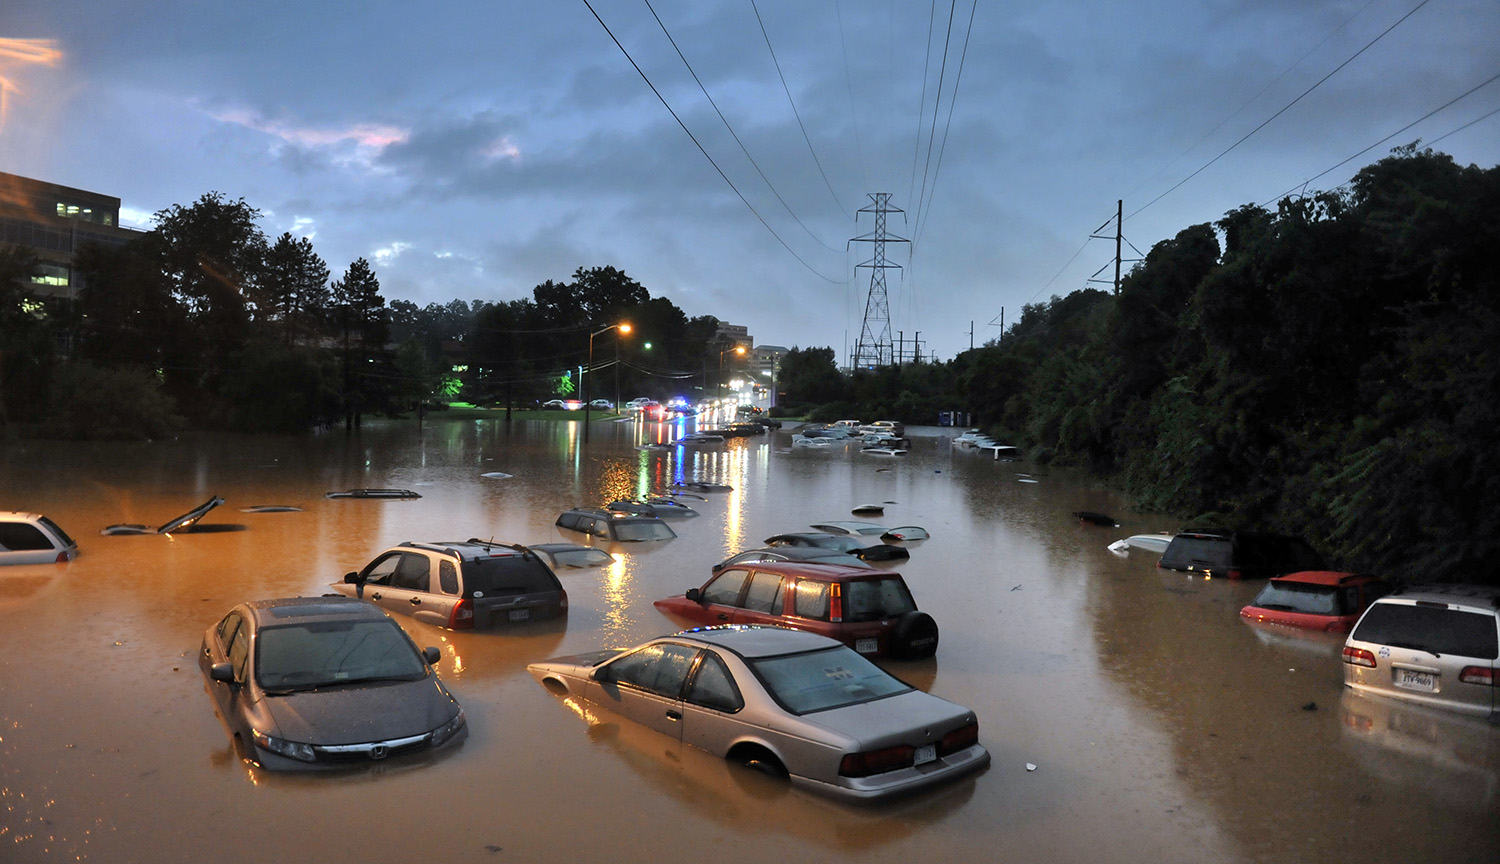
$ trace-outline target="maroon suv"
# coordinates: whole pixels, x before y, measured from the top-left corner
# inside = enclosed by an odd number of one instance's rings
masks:
[[[938,645],[938,628],[931,616],[919,611],[900,573],[839,565],[784,562],[756,562],[726,567],[701,587],[654,603],[659,609],[697,623],[774,625],[817,633],[841,641],[862,654],[912,659],[933,656]]]

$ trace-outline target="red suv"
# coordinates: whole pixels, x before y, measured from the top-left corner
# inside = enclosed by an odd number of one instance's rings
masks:
[[[773,625],[812,632],[839,640],[862,654],[914,659],[933,656],[938,644],[938,626],[928,614],[919,611],[900,573],[840,565],[787,562],[753,562],[725,567],[700,588],[691,588],[683,595],[656,601],[657,608],[700,624],[750,624]]]
[[[1302,571],[1271,579],[1251,603],[1241,609],[1241,616],[1250,620],[1348,634],[1368,605],[1389,592],[1387,583],[1374,576],[1334,571]]]

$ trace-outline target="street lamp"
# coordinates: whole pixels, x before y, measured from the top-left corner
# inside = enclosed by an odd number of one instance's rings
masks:
[[[588,376],[583,382],[583,398],[585,405],[585,420],[583,440],[587,443],[589,436],[591,405],[591,390],[593,354],[593,343],[594,337],[617,328],[620,334],[628,334],[632,329],[630,324],[624,322],[610,325],[590,333],[588,345]]]
[[[720,402],[722,403],[723,399],[723,359],[725,354],[733,352],[739,355],[745,355],[746,349],[741,345],[736,345],[730,349],[725,349],[719,352],[718,396]]]

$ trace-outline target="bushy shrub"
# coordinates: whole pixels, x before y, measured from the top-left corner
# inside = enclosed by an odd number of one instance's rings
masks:
[[[185,420],[178,414],[176,404],[163,390],[159,379],[154,373],[137,367],[99,368],[87,363],[76,362],[57,367],[53,377],[53,387],[48,416],[42,425],[44,432],[53,437],[78,440],[146,440],[172,437],[182,429]]]

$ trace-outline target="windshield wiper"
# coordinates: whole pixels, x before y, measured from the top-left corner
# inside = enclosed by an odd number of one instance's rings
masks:
[[[1392,641],[1385,643],[1392,647],[1402,648],[1426,652],[1431,654],[1435,657],[1442,657],[1440,653],[1421,643]]]

